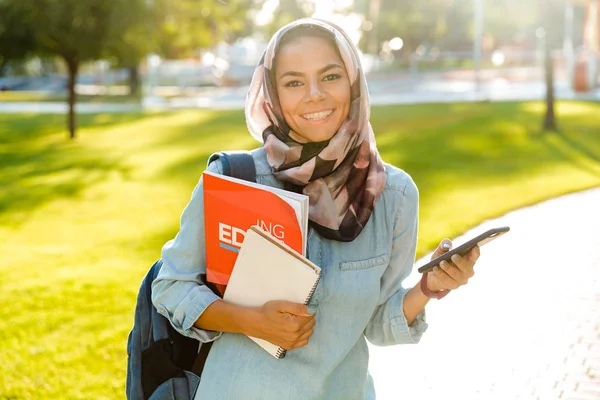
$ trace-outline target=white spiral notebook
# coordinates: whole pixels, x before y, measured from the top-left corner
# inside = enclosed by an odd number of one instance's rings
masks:
[[[320,268],[292,249],[262,230],[257,226],[252,226],[248,230],[236,261],[228,284],[224,294],[224,300],[238,305],[250,307],[259,307],[272,300],[283,300],[307,305],[316,288],[321,274]],[[255,342],[272,355],[279,359],[285,357],[286,350],[261,339],[249,337]]]

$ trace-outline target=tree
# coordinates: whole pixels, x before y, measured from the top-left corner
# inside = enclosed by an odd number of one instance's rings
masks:
[[[0,0],[0,76],[3,76],[6,67],[10,61],[20,60],[24,59],[35,51],[36,42],[33,32],[29,27],[27,23],[27,16],[20,7],[12,7],[12,1]]]
[[[375,1],[363,0],[355,0],[356,10],[365,16],[365,20],[370,22],[371,29],[365,32],[359,44],[362,49],[371,53],[380,51],[382,43],[395,37],[401,37],[404,42],[404,53],[409,54],[422,44],[456,48],[465,43],[470,43],[469,38],[471,34],[469,30],[472,18],[467,2],[458,2],[450,0],[425,0],[418,2],[407,0],[379,0]]]
[[[127,68],[129,76],[130,93],[137,93],[140,87],[139,66],[141,62],[148,53],[155,53],[165,58],[174,59],[197,56],[198,49],[208,48],[223,39],[233,40],[242,35],[248,34],[250,26],[249,11],[254,5],[254,0],[231,0],[225,3],[211,0],[113,0],[114,8],[110,24],[109,40],[105,50],[106,57],[111,60],[114,66]]]
[[[151,20],[152,31],[148,32],[147,39],[154,43],[153,51],[162,57],[174,59],[197,55],[196,50],[201,49],[207,49],[222,40],[233,40],[243,33],[248,33],[248,27],[252,25],[248,15],[255,5],[253,0],[233,0],[225,1],[203,0],[150,0],[153,4]]]
[[[553,49],[557,47],[560,43],[560,36],[558,30],[553,28],[556,26],[562,26],[561,22],[563,17],[562,12],[564,4],[564,0],[540,0],[540,6],[542,7],[541,14],[541,24],[544,36],[544,63],[546,87],[546,111],[543,124],[543,130],[557,132],[558,128],[556,120],[554,88],[554,64],[552,54]]]
[[[552,131],[557,131],[557,126],[555,112],[554,78],[554,67],[553,58],[551,53],[549,41],[545,39],[544,44],[544,59],[546,90],[546,111],[543,124],[543,130]]]
[[[113,8],[109,25],[108,39],[104,51],[104,57],[111,61],[112,66],[126,68],[128,72],[130,95],[139,94],[141,84],[139,70],[139,65],[142,59],[154,48],[152,23],[154,18],[153,9],[153,3],[147,0],[113,0]]]
[[[526,36],[531,34],[531,27],[535,26],[538,22],[539,14],[539,8],[536,2],[527,1],[505,0],[485,1],[484,31],[486,35],[493,38],[495,46],[522,41]],[[561,30],[562,24],[553,27],[554,30]],[[511,18],[507,16],[518,16],[518,18]]]
[[[112,1],[97,0],[9,0],[9,7],[20,10],[26,16],[27,26],[35,35],[38,51],[52,55],[58,55],[64,62],[68,71],[68,127],[71,140],[75,138],[76,126],[74,107],[76,99],[75,86],[79,69],[82,62],[100,58],[107,38],[112,8]]]
[[[272,20],[264,28],[266,37],[270,37],[279,29],[283,26],[295,20],[308,17],[314,13],[314,2],[309,0],[279,0],[279,3],[277,7],[274,11]]]
[[[2,58],[21,58],[31,46],[10,46],[12,53],[4,50],[4,43],[11,43],[23,33],[32,35],[36,53],[60,56],[68,69],[68,127],[71,138],[75,138],[76,125],[74,107],[76,99],[75,84],[81,63],[111,57],[114,64],[129,69],[132,93],[139,88],[138,65],[147,53],[151,51],[168,58],[180,58],[195,55],[196,49],[209,47],[225,37],[233,38],[248,28],[248,9],[254,5],[254,0],[231,0],[227,1],[201,0],[0,0],[0,41]]]
[[[154,53],[166,58],[175,59],[193,56],[198,48],[207,47],[218,39],[218,25],[226,25],[224,19],[220,18],[220,24],[213,21],[223,5],[212,1],[182,0],[113,0],[114,7],[109,28],[109,38],[104,53],[114,66],[128,69],[130,91],[131,95],[137,93],[140,87],[139,65],[147,54]]]

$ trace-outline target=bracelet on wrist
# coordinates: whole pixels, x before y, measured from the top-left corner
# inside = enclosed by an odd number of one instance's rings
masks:
[[[422,277],[420,283],[420,287],[423,294],[427,297],[431,298],[440,299],[446,296],[450,291],[451,290],[444,290],[437,292],[433,292],[428,289],[427,284],[427,279],[428,273],[426,272],[421,275],[423,276]]]

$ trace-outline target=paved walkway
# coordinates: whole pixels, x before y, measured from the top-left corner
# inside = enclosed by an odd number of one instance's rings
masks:
[[[439,301],[435,300],[428,305],[429,328],[419,345],[408,345],[383,348],[371,346],[370,370],[374,378],[379,400],[404,399],[535,399],[546,400],[561,399],[584,400],[600,400],[600,188],[565,196],[510,213],[500,218],[486,222],[454,241],[456,245],[492,227],[508,225],[512,231],[495,241],[482,247],[482,256],[476,268],[476,275],[469,284]],[[419,280],[418,273],[409,277],[410,284]],[[419,260],[416,265],[423,265],[426,260]]]

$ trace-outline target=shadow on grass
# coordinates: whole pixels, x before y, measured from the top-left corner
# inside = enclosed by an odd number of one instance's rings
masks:
[[[600,178],[600,156],[596,154],[579,142],[570,137],[562,131],[556,132],[545,132],[542,134],[547,136],[542,139],[547,148],[552,152],[569,161],[570,164],[581,170]],[[558,142],[556,144],[549,135],[554,135]],[[590,165],[590,161],[597,164],[595,169]],[[588,162],[583,161],[587,158]]]
[[[174,179],[189,182],[196,182],[206,167],[208,158],[215,152],[230,150],[248,150],[261,146],[250,134],[246,128],[243,111],[219,111],[213,112],[207,118],[196,124],[187,125],[177,133],[172,134],[164,141],[151,145],[155,146],[167,146],[171,145],[198,149],[189,156],[167,166],[158,174],[157,178],[173,180]]]
[[[214,111],[204,110],[198,113],[198,121],[189,121],[187,125],[179,126],[179,131],[166,136],[164,140],[155,143],[156,146],[171,145],[175,144],[179,146],[190,146],[208,143],[210,145],[217,144],[226,148],[232,140],[241,138],[245,135],[250,136],[246,128],[244,112],[240,110]]]
[[[65,141],[68,141],[67,124],[67,116],[55,114],[0,114],[0,145],[17,143],[21,144],[23,141],[34,140],[38,141],[40,138],[63,132]],[[131,113],[104,113],[100,114],[81,114],[77,116],[77,124],[78,128],[94,127],[108,127],[158,115],[159,114]]]
[[[600,118],[592,110],[584,111],[588,107],[596,107],[594,103],[576,102],[558,104],[557,111],[558,130],[554,132],[541,130],[539,126],[532,130],[531,138],[543,142],[549,150],[567,160],[576,167],[596,176],[600,176],[600,170],[592,168],[589,163],[597,163],[600,168]],[[525,104],[521,106],[521,111],[531,118],[540,117],[544,114],[538,114]]]
[[[600,162],[600,151],[597,153],[592,150],[592,148],[588,147],[582,142],[576,140],[568,135],[564,131],[560,131],[557,133],[564,143],[569,146],[575,151],[579,152],[579,153],[593,161]],[[598,138],[600,141],[600,134]]]
[[[115,171],[126,174],[127,169],[122,163],[106,154],[96,152],[78,145],[77,141],[68,140],[64,125],[66,120],[62,115],[0,115],[0,198],[0,219],[10,218],[11,222],[26,220],[28,212],[45,203],[56,198],[76,196],[85,188],[106,178],[109,173]],[[80,116],[78,125],[82,128],[91,126],[98,127],[116,125],[143,118],[142,114],[99,114]]]
[[[112,171],[126,172],[117,160],[107,158],[106,156],[94,154],[90,152],[74,151],[73,147],[67,146],[53,145],[40,148],[21,148],[18,153],[0,154],[0,167],[3,171],[0,175],[0,185],[3,189],[0,193],[0,215],[7,214],[13,219],[22,220],[26,218],[26,212],[57,198],[75,196],[85,188],[106,178],[107,174]]]
[[[463,105],[432,105],[426,108],[432,117],[428,119],[421,115],[413,120],[412,111],[422,112],[423,108],[408,106],[383,108],[375,111],[373,124],[377,137],[379,150],[385,160],[405,170],[412,175],[421,190],[422,198],[426,199],[430,192],[440,193],[440,188],[456,184],[463,186],[467,184],[479,185],[483,181],[497,182],[508,181],[522,174],[543,169],[554,164],[568,162],[598,177],[598,171],[584,161],[584,157],[600,165],[600,158],[588,143],[575,140],[580,133],[594,129],[594,121],[564,121],[565,133],[556,136],[559,140],[549,141],[547,137],[538,135],[541,123],[541,113],[525,111],[521,103],[490,103]],[[444,118],[433,118],[439,112]],[[598,140],[588,137],[588,141]]]

